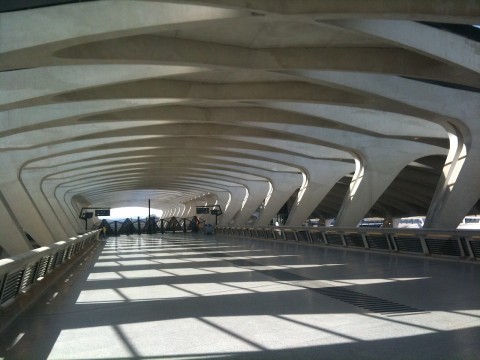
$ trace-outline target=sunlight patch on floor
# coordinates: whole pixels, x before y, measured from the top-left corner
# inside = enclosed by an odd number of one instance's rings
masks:
[[[389,318],[376,314],[335,313],[319,314],[271,314],[236,316],[206,316],[208,317],[170,319],[121,324],[112,326],[88,327],[62,330],[49,358],[74,359],[99,359],[128,357],[203,356],[219,354],[267,351],[329,345],[402,338],[480,326],[480,319],[476,317],[480,310],[460,310],[456,312],[434,312],[403,316],[399,318]],[[189,292],[194,291],[199,293],[228,291],[228,284],[185,284],[181,285]],[[473,312],[475,316],[460,314],[465,311]],[[151,341],[152,337],[144,334],[155,334],[155,341]]]
[[[49,359],[62,359],[66,360],[73,359],[111,359],[113,356],[117,358],[130,358],[132,353],[125,341],[112,326],[101,326],[97,327],[89,327],[77,329],[65,329],[61,331],[55,344],[50,352]]]
[[[284,315],[281,317],[300,323],[320,329],[325,332],[334,333],[349,339],[355,339],[358,341],[371,341],[398,338],[432,333],[436,331],[412,325],[386,321],[385,317],[378,317],[360,314],[347,314],[341,313],[339,314],[304,314]]]
[[[260,293],[273,292],[279,292],[305,290],[305,288],[293,285],[285,282],[265,281],[251,281],[247,282],[234,282],[212,283],[205,282],[169,285],[158,285],[142,286],[107,289],[82,290],[77,300],[77,304],[105,303],[106,302],[123,302],[144,301],[165,300],[197,296],[212,296],[229,295],[243,293],[242,291],[238,292],[238,289]],[[221,289],[221,292],[211,291],[211,289]],[[185,291],[180,290],[185,289]]]
[[[158,278],[174,276],[173,274],[161,270],[153,269],[147,269],[143,270],[129,270],[113,272],[102,272],[90,273],[86,281],[116,280],[125,279],[131,279],[154,278]]]

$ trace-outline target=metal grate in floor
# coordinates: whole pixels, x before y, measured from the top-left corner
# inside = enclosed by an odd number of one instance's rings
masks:
[[[357,292],[340,287],[325,287],[323,288],[312,289],[313,291],[350,304],[370,311],[384,315],[396,315],[408,313],[414,313],[425,312],[423,311],[409,306],[396,303],[391,301],[368,295]]]
[[[389,316],[417,313],[423,313],[426,311],[412,307],[358,292],[340,287],[324,286],[326,287],[314,288],[307,287],[305,288],[337,300],[342,301],[378,314]],[[276,269],[270,270],[256,270],[260,273],[273,277],[277,280],[282,281],[288,281],[311,280],[303,276],[295,274],[288,271]],[[258,266],[262,264],[253,261],[238,259],[227,260],[232,255],[222,252],[211,252],[206,255],[213,257],[224,257],[224,260],[235,266]]]

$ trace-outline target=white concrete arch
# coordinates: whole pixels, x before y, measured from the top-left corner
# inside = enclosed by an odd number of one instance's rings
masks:
[[[477,28],[467,26],[480,23],[480,7],[468,0],[458,0],[448,6],[437,1],[376,1],[364,2],[261,0],[149,1],[107,0],[48,6],[0,13],[0,182],[2,227],[9,227],[7,239],[0,239],[0,245],[12,255],[28,248],[23,228],[40,244],[50,244],[83,231],[85,223],[77,217],[81,207],[141,203],[149,198],[169,216],[192,216],[196,203],[217,202],[224,208],[221,224],[242,224],[253,221],[250,214],[264,204],[256,224],[267,225],[285,203],[290,204],[288,225],[300,225],[313,213],[322,213],[322,202],[342,226],[354,226],[382,198],[393,200],[379,204],[375,211],[402,216],[417,211],[428,214],[426,225],[435,228],[454,228],[467,213],[479,211],[480,192],[475,180],[480,174],[479,116],[480,64]],[[419,189],[408,194],[408,202],[398,197],[407,186],[406,172]],[[431,195],[432,181],[437,185],[433,195],[422,196],[421,183],[427,183]],[[432,171],[419,171],[417,159],[434,164]],[[438,162],[445,158],[442,175],[438,176]]]

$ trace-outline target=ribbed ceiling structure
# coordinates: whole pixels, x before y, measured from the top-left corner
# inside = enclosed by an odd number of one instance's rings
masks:
[[[479,176],[480,54],[478,28],[471,25],[480,24],[479,1],[355,0],[252,0],[156,1],[106,0],[102,1],[3,1],[0,10],[0,56],[1,192],[5,225],[28,228],[40,238],[44,223],[52,235],[44,243],[79,230],[78,210],[83,207],[146,206],[148,199],[168,216],[192,216],[196,205],[220,204],[224,211],[222,224],[267,223],[287,202],[289,213],[288,225],[301,225],[308,217],[335,218],[340,226],[355,226],[362,217],[427,215],[428,226],[452,228],[475,207],[480,195]],[[63,225],[62,231],[52,229],[56,219]],[[262,211],[256,220],[250,216],[261,207]]]

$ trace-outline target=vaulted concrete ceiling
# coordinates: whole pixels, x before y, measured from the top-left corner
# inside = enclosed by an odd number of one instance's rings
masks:
[[[18,180],[39,211],[53,209],[60,221],[62,208],[69,218],[79,206],[145,206],[148,198],[154,207],[187,215],[185,208],[196,198],[221,202],[223,192],[235,200],[232,189],[244,188],[252,199],[250,212],[268,197],[268,188],[257,184],[270,184],[275,192],[282,182],[293,183],[284,193],[294,211],[290,223],[299,224],[309,216],[340,217],[343,225],[352,225],[366,215],[401,216],[433,213],[440,217],[441,226],[452,227],[445,222],[445,206],[456,212],[454,223],[470,211],[480,197],[480,190],[468,178],[478,173],[475,157],[464,165],[460,193],[469,192],[467,197],[443,190],[451,185],[450,166],[459,159],[463,143],[471,155],[477,152],[480,76],[478,29],[470,25],[480,24],[480,4],[475,1],[346,1],[260,0],[148,1],[108,0],[100,1],[62,1],[63,5],[39,7],[59,1],[4,1],[0,21],[0,110],[2,190],[8,204],[9,185]],[[238,213],[233,213],[229,221],[238,221]]]

